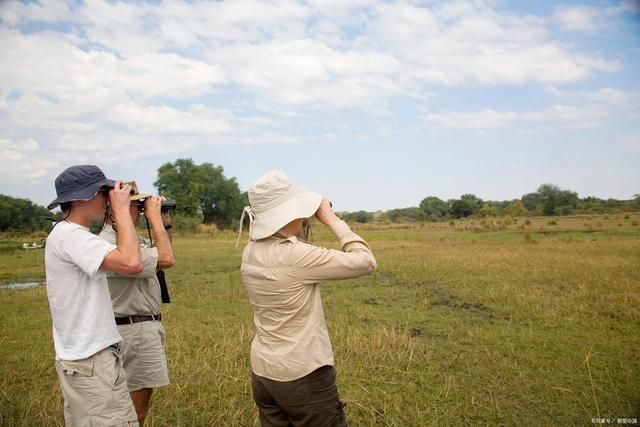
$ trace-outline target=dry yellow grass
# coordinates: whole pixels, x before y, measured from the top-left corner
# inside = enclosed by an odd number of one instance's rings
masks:
[[[559,424],[591,424],[591,418],[640,418],[640,238],[639,215],[554,218],[557,225],[548,225],[549,218],[518,219],[510,224],[473,220],[439,223],[353,226],[371,243],[380,266],[373,276],[326,285],[323,291],[324,308],[334,347],[339,386],[351,425],[362,425]],[[253,334],[252,313],[239,277],[240,249],[234,249],[232,233],[218,232],[214,234],[175,237],[178,265],[168,273],[173,302],[163,309],[172,384],[156,393],[147,426],[203,425],[256,425],[257,417],[250,391],[249,347]],[[0,292],[0,425],[62,425],[61,399],[54,372],[49,313],[44,288]],[[43,276],[42,251],[1,252],[0,281]],[[321,244],[336,247],[328,232],[315,226],[315,240]]]

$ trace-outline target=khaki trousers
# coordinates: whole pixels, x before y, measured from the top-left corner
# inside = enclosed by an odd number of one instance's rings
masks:
[[[85,359],[73,361],[56,360],[56,369],[64,398],[64,415],[66,427],[85,427],[138,426],[137,416],[127,388],[126,379],[119,350],[109,347]]]

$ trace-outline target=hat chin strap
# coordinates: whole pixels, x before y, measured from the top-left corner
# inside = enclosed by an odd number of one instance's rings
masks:
[[[244,219],[246,213],[249,218],[249,238],[251,238],[254,223],[255,219],[255,215],[253,211],[250,206],[245,206],[240,219],[240,223],[238,237],[235,245],[236,249],[238,247],[242,232]]]

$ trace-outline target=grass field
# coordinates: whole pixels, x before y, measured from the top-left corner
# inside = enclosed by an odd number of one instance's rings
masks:
[[[640,214],[617,214],[608,216],[541,218],[495,221],[470,220],[447,223],[363,225],[355,229],[371,243],[379,268],[372,276],[325,285],[323,292],[324,307],[334,349],[341,398],[346,401],[349,424],[386,426],[486,424],[493,425],[592,425],[592,418],[640,418]],[[251,399],[249,353],[253,332],[252,313],[239,274],[241,248],[233,248],[234,234],[175,236],[178,265],[167,273],[173,302],[163,308],[172,384],[155,394],[147,426],[198,426],[257,425],[257,412]],[[62,425],[62,399],[55,372],[50,317],[44,287],[20,290],[0,290],[0,426]],[[17,243],[4,241],[0,245],[0,284],[44,278],[43,250],[13,250]],[[313,234],[318,245],[337,247],[329,234],[316,226]]]

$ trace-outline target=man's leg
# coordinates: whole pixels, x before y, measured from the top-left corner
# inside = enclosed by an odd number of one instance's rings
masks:
[[[148,416],[153,389],[169,384],[167,365],[164,347],[164,329],[160,322],[147,321],[128,325],[118,325],[118,330],[124,341],[124,368],[126,372],[129,391],[137,413],[138,419],[141,425]]]
[[[65,421],[67,425],[126,425],[137,426],[138,424],[134,407],[126,387],[125,371],[122,367],[119,356],[109,349],[105,349],[85,359],[76,361],[56,361],[56,368],[65,401]]]
[[[151,398],[153,392],[153,388],[143,388],[143,389],[130,392],[130,395],[134,405],[137,415],[140,427],[142,427],[145,419],[149,411]]]

